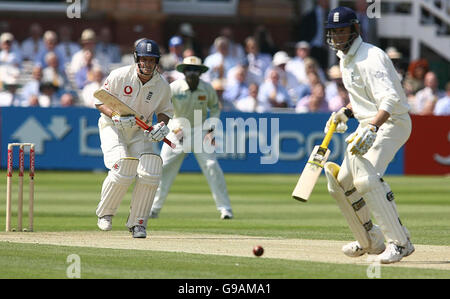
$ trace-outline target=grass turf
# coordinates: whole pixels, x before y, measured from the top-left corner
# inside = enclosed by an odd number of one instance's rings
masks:
[[[232,221],[220,221],[205,178],[200,174],[183,173],[177,177],[159,219],[150,219],[150,230],[224,234],[311,239],[351,240],[352,236],[339,210],[327,191],[325,177],[321,177],[308,203],[301,203],[292,199],[290,195],[298,177],[294,175],[248,175],[226,174],[226,180],[235,216]],[[77,253],[83,254],[83,278],[142,277],[151,278],[366,278],[367,266],[344,265],[271,259],[255,259],[239,257],[211,256],[150,251],[152,252],[126,250],[76,248]],[[107,173],[39,171],[36,176],[35,231],[84,231],[97,230],[95,211],[99,198],[102,182]],[[448,234],[450,207],[450,179],[446,177],[408,177],[392,176],[385,178],[395,192],[397,205],[402,221],[409,229],[416,244],[450,245]],[[0,273],[1,278],[29,277],[44,278],[65,278],[65,259],[75,248],[60,246],[51,246],[0,242],[0,269],[9,269]],[[449,278],[449,271],[397,268],[382,268],[382,278]],[[131,187],[115,217],[113,230],[124,230],[131,194]],[[5,215],[4,197],[0,197],[0,214]],[[0,185],[0,194],[6,194],[6,184]],[[0,217],[0,227],[4,227],[4,217]],[[13,187],[13,196],[17,194],[16,183]],[[3,170],[0,175],[6,176]],[[16,218],[14,213],[13,224]]]

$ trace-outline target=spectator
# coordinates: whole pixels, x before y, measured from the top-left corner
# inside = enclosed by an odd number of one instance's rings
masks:
[[[160,61],[161,66],[164,72],[165,71],[174,71],[176,66],[177,65],[183,61],[183,41],[181,37],[179,36],[173,36],[169,41],[169,53],[162,55]]]
[[[55,32],[49,30],[44,33],[43,39],[45,47],[36,56],[35,64],[40,64],[44,69],[48,66],[46,60],[46,55],[51,52],[55,53],[57,57],[58,63],[58,71],[60,72],[64,72],[64,67],[65,63],[64,60],[64,56],[62,53],[58,53],[56,50],[57,42],[57,36]]]
[[[446,84],[445,88],[446,92],[446,96],[443,97],[438,100],[435,105],[433,113],[435,115],[441,116],[446,115],[450,115],[450,81]]]
[[[249,92],[247,83],[246,82],[246,69],[242,66],[236,66],[235,77],[231,84],[227,84],[223,94],[223,98],[224,102],[228,102],[229,104],[233,105],[242,98],[248,96]]]
[[[285,51],[277,51],[273,57],[272,64],[272,68],[268,69],[273,69],[277,71],[279,75],[281,84],[288,92],[292,101],[296,103],[298,99],[296,96],[296,88],[298,87],[299,83],[295,75],[290,72],[286,70],[286,64],[290,61],[290,57],[288,55]],[[265,73],[268,74],[268,71]]]
[[[20,67],[22,62],[22,57],[20,52],[13,51],[12,49],[12,45],[14,40],[14,36],[10,33],[9,32],[5,32],[0,35],[0,65],[10,65],[14,67]]]
[[[67,66],[66,64],[70,63],[73,57],[73,55],[81,49],[79,44],[72,41],[72,30],[70,26],[64,25],[60,27],[59,32],[59,42],[55,49],[59,54],[63,56],[62,61],[59,62],[63,64],[62,66],[66,68]]]
[[[206,56],[204,52],[203,54],[201,43],[196,39],[196,35],[194,30],[191,24],[189,23],[181,23],[178,31],[178,35],[182,37],[185,49],[189,48],[193,50],[195,55],[199,57],[203,60],[203,58]],[[188,56],[183,56],[186,57],[190,57]]]
[[[109,27],[101,27],[100,32],[96,46],[95,51],[96,49],[96,53],[100,53],[105,57],[108,59],[108,63],[120,63],[121,61],[121,52],[120,47],[116,44],[112,42],[112,36],[111,31]]]
[[[20,87],[19,81],[18,79],[20,75],[20,71],[16,68],[8,68],[8,70],[2,68],[2,78],[1,78],[4,91],[0,92],[0,106],[6,107],[9,106],[25,106],[25,101],[22,95],[17,92]]]
[[[424,78],[424,83],[425,87],[417,92],[416,95],[413,110],[412,108],[412,113],[424,115],[432,115],[436,101],[440,98],[445,97],[445,92],[438,89],[439,82],[437,77],[435,73],[430,71],[431,72],[427,72]]]
[[[42,80],[51,82],[61,90],[68,89],[68,81],[66,76],[59,66],[60,65],[58,57],[55,52],[48,52],[45,57],[45,61],[47,66],[42,71],[43,76]]]
[[[41,37],[43,32],[42,27],[37,23],[33,23],[30,27],[30,37],[27,38],[23,41],[21,46],[22,50],[22,55],[24,60],[28,60],[35,61],[38,53],[45,49],[45,46],[43,41]]]
[[[235,66],[240,62],[229,54],[229,42],[227,38],[223,37],[219,37],[215,39],[214,44],[217,50],[217,52],[205,58],[204,64],[210,69],[204,74],[202,79],[208,82],[211,82],[216,79],[226,81],[227,74],[230,69]]]
[[[64,107],[73,106],[74,102],[73,96],[68,93],[64,93],[58,94],[58,87],[51,82],[46,81],[42,81],[40,85],[40,92],[37,103],[32,103],[33,105],[37,105],[41,107]]]
[[[183,59],[187,57],[194,56],[194,50],[190,48],[185,48],[185,50],[183,52]]]
[[[75,77],[75,81],[77,89],[81,90],[88,84],[92,82],[92,80],[89,75],[89,73],[93,68],[94,66],[101,67],[94,59],[94,55],[92,51],[90,50],[86,50],[82,53],[84,54],[83,60],[84,58],[83,65],[85,66],[83,66],[76,72]]]
[[[308,73],[312,72],[316,73],[319,77],[319,78],[322,83],[326,82],[326,77],[324,72],[323,69],[322,69],[314,58],[309,57],[304,60],[305,66],[305,70],[307,74],[307,78],[308,77]]]
[[[217,94],[219,105],[220,110],[225,111],[229,111],[233,109],[233,107],[230,103],[226,102],[224,102],[223,97],[224,90],[225,90],[223,81],[219,79],[214,79],[211,83],[211,85],[216,92]]]
[[[35,65],[32,69],[32,79],[30,80],[23,86],[22,91],[22,96],[27,104],[32,106],[34,106],[29,103],[36,103],[40,92],[39,89],[43,76],[43,70],[41,66],[39,65]]]
[[[248,93],[249,93],[246,97],[242,98],[235,103],[235,108],[240,111],[243,112],[259,112],[263,110],[258,107],[258,85],[254,83],[251,83],[248,88]]]
[[[326,87],[325,91],[327,100],[331,99],[338,95],[338,85],[344,84],[342,82],[342,76],[339,65],[335,65],[331,67],[330,67],[328,71],[328,77],[330,80],[326,83]]]
[[[93,95],[95,91],[99,89],[102,85],[104,77],[104,73],[100,67],[93,67],[88,76],[92,78],[92,82],[91,82],[84,87],[81,94],[82,98],[82,102],[81,104],[86,107],[92,108],[96,108],[95,105],[95,98]]]
[[[51,82],[46,81],[42,81],[39,88],[40,93],[38,97],[38,99],[37,106],[44,107],[54,107],[59,106],[59,98],[57,94],[58,88],[57,86],[53,85],[53,83]]]
[[[300,40],[303,40],[309,42],[311,46],[311,56],[315,58],[323,69],[328,68],[328,50],[327,46],[325,42],[326,38],[325,33],[325,23],[327,19],[329,7],[329,0],[318,0],[316,5],[312,10],[302,17],[302,20],[300,24]]]
[[[336,95],[328,100],[328,105],[331,112],[336,111],[336,112],[341,108],[347,106],[349,103],[349,95],[343,84],[343,83],[337,85],[337,95]]]
[[[265,81],[260,87],[258,94],[258,106],[261,106],[261,112],[265,112],[270,110],[272,108],[286,108],[292,106],[290,97],[286,89],[281,85],[280,81],[279,73],[275,70],[271,70],[269,73],[269,80]]]
[[[234,34],[232,29],[230,27],[226,26],[227,27],[222,28],[220,32],[220,36],[226,37],[228,39],[229,43],[229,48],[228,52],[230,56],[231,56],[238,61],[243,61],[245,58],[245,53],[244,49],[240,44],[235,42],[234,38]],[[210,53],[208,54],[213,54],[218,51],[217,50],[214,44],[210,47]]]
[[[272,59],[271,55],[265,54],[260,53],[259,47],[254,37],[248,37],[245,41],[245,49],[247,53],[248,67],[248,71],[251,76],[255,79],[257,84],[260,85],[264,80],[264,76],[267,69],[271,64]]]
[[[397,50],[397,48],[393,47],[388,47],[385,51],[391,60],[395,68],[400,79],[400,81],[403,81],[405,75],[405,71],[402,65],[402,57],[403,57],[402,53]]]
[[[294,74],[299,82],[303,84],[308,84],[307,80],[304,61],[310,54],[310,46],[308,42],[304,41],[301,41],[296,43],[296,56],[292,59],[286,64],[286,69]]]
[[[91,29],[86,29],[82,32],[81,39],[81,43],[82,47],[81,50],[75,53],[69,66],[68,76],[75,75],[81,68],[85,67],[88,62],[86,58],[87,54],[84,52],[89,51],[92,55],[92,62],[101,66],[105,73],[109,70],[109,66],[108,59],[100,53],[95,53],[96,41],[96,36],[95,32]]]
[[[407,74],[406,73],[404,84],[406,83],[410,89],[413,94],[416,94],[419,90],[424,88],[424,78],[429,69],[429,65],[426,59],[420,59],[411,62],[408,67]]]
[[[325,98],[325,86],[321,83],[316,83],[312,88],[311,95],[307,96],[303,98],[297,103],[295,111],[298,113],[326,113],[331,112],[328,106],[328,103]]]

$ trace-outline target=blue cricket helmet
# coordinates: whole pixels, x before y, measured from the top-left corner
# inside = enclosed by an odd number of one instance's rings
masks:
[[[359,22],[355,12],[351,9],[350,8],[341,6],[331,10],[328,16],[325,28],[327,29],[331,29],[340,28],[351,26],[354,24],[358,24]]]
[[[137,64],[139,57],[147,56],[148,57],[156,57],[156,63],[160,62],[159,61],[160,56],[160,52],[158,44],[154,41],[150,39],[144,38],[143,39],[139,39],[135,44],[135,48],[133,52],[134,59]]]

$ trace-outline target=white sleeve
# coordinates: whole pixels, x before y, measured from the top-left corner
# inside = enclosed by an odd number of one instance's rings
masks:
[[[381,53],[373,53],[369,52],[370,58],[367,63],[362,66],[360,70],[363,75],[364,81],[366,88],[377,104],[379,110],[384,110],[391,114],[394,112],[398,112],[404,109],[398,109],[403,105],[402,100],[405,97],[401,94],[404,93],[402,89],[394,68],[391,61]]]

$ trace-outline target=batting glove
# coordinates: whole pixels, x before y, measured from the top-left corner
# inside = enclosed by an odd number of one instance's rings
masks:
[[[154,125],[151,131],[145,130],[144,133],[147,137],[151,139],[152,141],[157,142],[161,141],[169,134],[170,130],[165,124],[164,122],[157,123],[159,124]]]
[[[349,144],[349,151],[354,155],[358,155],[362,156],[366,154],[368,150],[372,147],[377,135],[378,127],[372,124],[370,124],[365,127],[359,129],[344,140]]]
[[[111,118],[115,126],[116,127],[120,129],[125,129],[132,128],[136,126],[136,123],[135,116],[121,116],[117,114],[113,114]]]
[[[346,124],[348,120],[348,119],[353,117],[353,114],[350,109],[343,107],[337,112],[333,112],[330,117],[326,124],[324,131],[325,135],[327,133],[330,127],[332,122],[334,122],[337,124],[335,132],[339,133],[343,133],[349,128]]]

